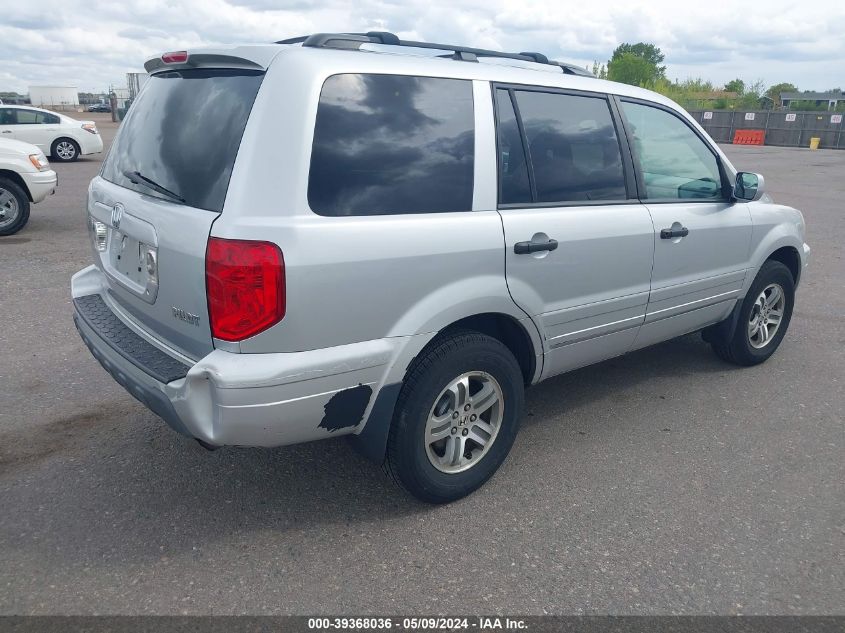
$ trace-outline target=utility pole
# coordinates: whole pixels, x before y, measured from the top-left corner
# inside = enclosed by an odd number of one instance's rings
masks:
[[[111,111],[111,116],[112,122],[118,122],[117,113],[117,98],[112,85],[110,83],[109,90],[109,99]]]

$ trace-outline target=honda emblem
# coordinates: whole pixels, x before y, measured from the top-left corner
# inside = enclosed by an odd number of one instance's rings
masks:
[[[112,225],[115,229],[119,228],[122,217],[124,210],[124,206],[120,203],[116,203],[111,212],[111,221]]]

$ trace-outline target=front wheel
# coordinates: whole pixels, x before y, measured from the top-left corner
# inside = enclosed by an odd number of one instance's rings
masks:
[[[79,158],[80,152],[79,145],[71,139],[65,138],[60,138],[53,142],[51,149],[51,157],[55,160],[63,162],[70,162],[75,161]]]
[[[17,183],[5,178],[0,178],[0,235],[11,235],[21,230],[26,224],[29,218],[30,206],[27,194]]]
[[[762,266],[742,303],[734,332],[730,337],[723,334],[715,336],[711,343],[718,356],[727,361],[738,365],[751,366],[764,362],[775,352],[784,337],[790,323],[794,305],[794,282],[791,272],[783,263],[769,259]]]
[[[484,484],[503,462],[510,450],[518,430],[524,395],[522,371],[512,353],[497,339],[475,332],[457,332],[438,341],[414,363],[400,393],[388,442],[386,468],[395,481],[416,497],[429,503],[446,503],[466,496]]]

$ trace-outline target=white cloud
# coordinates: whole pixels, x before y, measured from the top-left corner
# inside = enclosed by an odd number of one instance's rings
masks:
[[[4,2],[0,27],[0,90],[26,92],[28,85],[49,84],[76,85],[82,90],[98,91],[125,84],[125,72],[139,70],[147,58],[166,50],[245,42],[266,42],[310,32],[349,30],[391,30],[405,37],[516,51],[527,50],[543,52],[551,57],[587,65],[594,60],[606,61],[618,42],[653,42],[664,51],[670,78],[702,77],[719,84],[736,77],[769,84],[788,81],[808,90],[845,86],[845,4],[830,2],[809,9],[795,1],[771,0],[764,6],[746,1],[615,0],[563,3],[550,0],[456,0],[441,5],[424,0],[363,0],[353,3],[331,0],[321,2],[265,0],[131,0],[95,3],[85,0],[43,0],[36,4]]]

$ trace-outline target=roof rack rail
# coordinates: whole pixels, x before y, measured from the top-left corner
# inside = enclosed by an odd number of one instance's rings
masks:
[[[594,78],[596,76],[588,70],[579,66],[565,62],[555,61],[550,61],[549,64],[557,66],[561,68],[564,74],[569,74]]]
[[[595,77],[589,71],[573,64],[549,60],[546,55],[536,52],[528,52],[512,53],[447,44],[402,40],[393,33],[380,31],[372,31],[364,33],[321,33],[284,39],[276,42],[278,44],[300,44],[304,47],[327,48],[350,50],[358,50],[363,44],[375,44],[436,50],[451,51],[451,54],[439,56],[462,61],[477,62],[479,57],[502,58],[530,62],[559,67],[562,73],[590,77]]]

